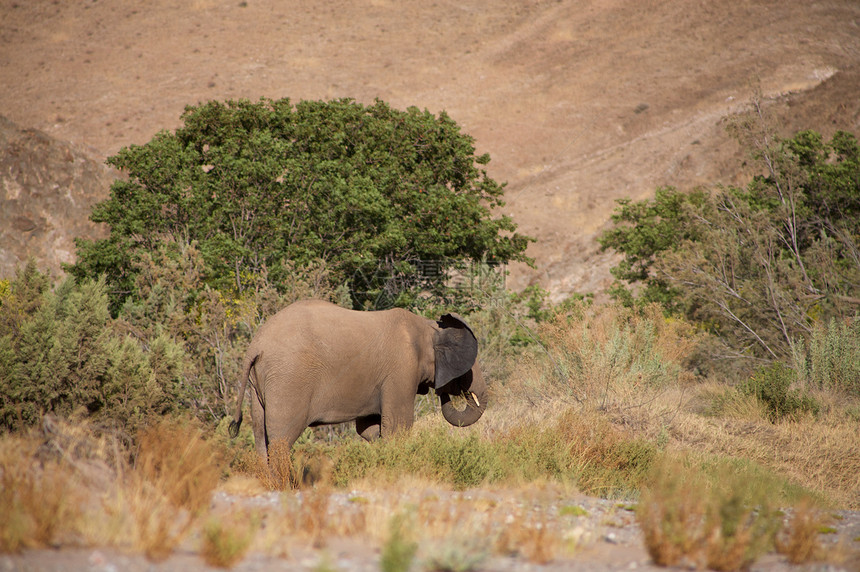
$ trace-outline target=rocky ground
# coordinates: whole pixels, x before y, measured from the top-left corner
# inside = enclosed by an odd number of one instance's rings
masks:
[[[386,529],[392,514],[430,510],[448,513],[424,528],[431,533],[462,528],[462,534],[445,533],[438,537],[423,539],[412,570],[430,570],[430,559],[453,545],[461,547],[455,562],[466,563],[466,555],[482,553],[506,531],[519,530],[517,520],[522,519],[527,527],[538,523],[555,532],[555,540],[544,539],[543,552],[534,552],[533,536],[512,545],[512,555],[488,555],[476,561],[472,570],[507,572],[658,570],[645,550],[632,505],[621,501],[547,492],[473,490],[462,492],[432,489],[422,489],[394,495],[381,491],[354,490],[326,493],[325,529],[353,529],[352,534],[314,538],[311,531],[283,536],[279,532],[289,514],[300,514],[303,504],[318,502],[318,493],[311,491],[238,495],[220,491],[213,498],[213,513],[229,514],[238,508],[264,514],[253,550],[233,568],[238,571],[287,570],[380,571],[380,547],[388,533]],[[215,569],[205,564],[198,552],[199,538],[191,537],[166,560],[154,563],[137,553],[102,547],[34,550],[0,557],[0,570],[60,571],[64,570],[121,571],[190,571]],[[832,561],[790,566],[783,555],[767,554],[755,562],[750,570],[766,572],[790,572],[804,570],[854,571],[860,569],[860,512],[833,511],[830,524],[836,531],[820,538]]]

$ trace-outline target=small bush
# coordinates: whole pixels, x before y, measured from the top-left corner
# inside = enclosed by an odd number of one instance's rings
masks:
[[[258,519],[252,515],[239,511],[234,511],[219,519],[211,519],[204,525],[201,549],[201,553],[205,562],[211,566],[223,568],[230,568],[242,560],[250,547],[259,524]]]
[[[585,301],[569,303],[550,320],[539,324],[538,333],[545,351],[537,352],[534,360],[525,364],[529,369],[518,373],[514,378],[523,378],[523,391],[550,399],[573,397],[578,401],[605,408],[628,399],[647,400],[647,396],[684,383],[692,378],[684,366],[698,343],[698,338],[690,325],[681,320],[665,318],[659,305],[651,305],[641,308],[626,308],[620,305],[593,306]]]
[[[766,405],[769,419],[774,422],[787,418],[796,418],[800,415],[808,413],[814,415],[819,414],[820,406],[814,398],[798,389],[790,388],[796,378],[795,371],[781,363],[777,362],[771,365],[761,368],[748,380],[738,386],[738,390],[741,394],[754,397]]]
[[[398,514],[391,518],[389,525],[389,536],[382,549],[380,567],[383,572],[406,572],[410,569],[418,549],[418,544],[410,534],[408,516],[403,514]]]
[[[821,555],[821,546],[819,540],[819,531],[824,521],[823,514],[811,502],[804,500],[793,509],[791,516],[786,527],[777,539],[776,547],[779,552],[786,555],[787,559],[793,564],[803,564],[819,559]]]
[[[471,536],[464,537],[456,534],[444,540],[437,546],[432,549],[432,554],[426,558],[423,567],[427,572],[470,572],[481,569],[481,565],[488,557],[488,548],[485,539],[475,538]]]
[[[832,319],[825,323],[820,323],[814,328],[806,346],[805,355],[797,356],[795,350],[795,365],[801,377],[807,384],[819,389],[838,392],[855,397],[860,397],[860,319],[855,318],[848,320]]]

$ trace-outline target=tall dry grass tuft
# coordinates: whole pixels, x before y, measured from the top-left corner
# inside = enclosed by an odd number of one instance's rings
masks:
[[[112,537],[102,539],[109,543],[123,545],[129,542],[132,549],[142,552],[151,560],[157,562],[167,558],[187,536],[208,505],[220,478],[220,455],[216,446],[203,438],[201,430],[189,421],[163,419],[143,430],[139,436],[139,447],[133,465],[119,465],[115,491],[104,503],[107,519],[114,531]]]
[[[23,549],[47,546],[58,542],[61,535],[76,532],[82,513],[81,505],[82,499],[71,467],[66,463],[51,456],[40,459],[38,454],[41,441],[33,434],[23,435],[6,435],[0,438],[0,518],[0,552],[17,552]]]
[[[811,501],[804,499],[794,508],[785,528],[777,538],[776,547],[779,552],[785,555],[791,564],[802,564],[817,560],[823,556],[819,538],[820,530],[825,520],[820,510],[816,508]]]
[[[730,466],[722,466],[709,473],[675,459],[667,459],[656,467],[650,482],[643,489],[637,509],[637,518],[643,533],[646,548],[657,565],[706,567],[721,571],[732,571],[745,569],[774,544],[774,539],[780,528],[781,522],[766,482],[754,479]]]
[[[275,441],[268,446],[268,460],[262,458],[255,454],[243,460],[243,470],[253,474],[268,491],[283,491],[288,490],[294,486],[295,480],[293,476],[291,451],[288,445],[282,441]]]
[[[124,486],[117,504],[111,509],[115,517],[121,519],[123,513],[128,514],[130,532],[123,535],[131,540],[132,549],[143,553],[151,561],[160,562],[168,558],[189,533],[194,522],[193,515],[175,506],[164,492],[151,483],[137,476],[132,476]]]
[[[135,473],[160,490],[175,507],[184,509],[195,515],[207,507],[221,476],[221,453],[215,445],[204,438],[201,429],[190,421],[163,419],[144,429],[139,436],[139,451],[135,464]]]

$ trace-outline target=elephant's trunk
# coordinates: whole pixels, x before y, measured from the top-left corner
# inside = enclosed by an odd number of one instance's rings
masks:
[[[486,404],[486,397],[482,398],[471,392],[465,392],[466,402],[466,407],[461,411],[457,409],[451,401],[450,395],[446,393],[440,394],[441,406],[441,411],[445,419],[451,424],[455,426],[464,427],[475,423],[483,414]]]
[[[477,365],[461,379],[463,384],[455,386],[461,390],[465,398],[466,406],[464,410],[458,410],[451,401],[451,393],[439,392],[443,417],[451,424],[455,426],[464,427],[475,423],[483,414],[487,404],[487,388],[480,370]]]

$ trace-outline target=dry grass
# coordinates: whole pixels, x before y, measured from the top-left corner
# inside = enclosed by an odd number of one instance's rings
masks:
[[[531,355],[521,359],[510,378],[493,388],[493,408],[480,423],[483,437],[492,439],[506,431],[521,431],[525,425],[546,426],[571,411],[585,419],[614,426],[623,440],[642,438],[664,450],[684,452],[699,456],[746,458],[846,508],[860,508],[860,450],[856,445],[856,420],[850,400],[825,391],[814,394],[823,411],[818,417],[804,416],[792,421],[770,422],[763,404],[720,381],[694,382],[686,366],[700,338],[687,323],[664,318],[656,306],[638,312],[611,305],[589,307],[583,305],[557,317],[537,329],[544,346],[533,346]],[[600,494],[600,482],[612,474],[608,472],[597,476],[589,490]]]
[[[139,436],[139,448],[133,464],[118,464],[114,483],[103,501],[104,512],[95,514],[90,517],[100,524],[95,542],[124,547],[144,554],[151,560],[157,562],[166,559],[187,537],[208,508],[212,493],[220,480],[221,460],[218,450],[211,442],[204,440],[201,430],[192,423],[168,419],[164,419],[143,430]]]
[[[330,484],[332,479],[333,463],[321,450],[305,450],[298,448],[292,450],[283,442],[276,442],[269,445],[268,463],[255,454],[245,456],[240,465],[240,469],[247,474],[253,474],[265,489],[273,491],[282,491],[291,489],[312,487],[318,484]]]
[[[290,540],[324,548],[336,536],[362,537],[379,548],[390,542],[389,526],[396,515],[408,515],[410,530],[424,541],[416,554],[429,567],[471,569],[491,554],[508,555],[543,564],[593,542],[593,530],[582,530],[553,507],[573,490],[610,497],[643,491],[637,514],[653,561],[667,565],[689,565],[722,570],[742,569],[773,544],[773,506],[796,506],[776,545],[791,561],[806,562],[819,558],[816,510],[796,503],[812,490],[834,503],[856,509],[860,487],[860,459],[856,445],[856,421],[837,399],[820,394],[824,415],[771,424],[758,402],[716,382],[692,384],[683,366],[696,339],[682,323],[665,320],[652,310],[637,313],[615,307],[579,308],[541,328],[546,345],[516,367],[513,377],[492,385],[492,406],[478,425],[457,430],[440,423],[437,414],[419,418],[411,431],[371,445],[355,440],[303,444],[291,452],[275,442],[266,465],[251,451],[237,454],[243,469],[221,485],[224,491],[250,495],[266,491],[292,491],[259,517],[242,511],[207,517],[210,500],[227,462],[196,425],[172,421],[156,423],[139,435],[137,451],[127,451],[116,438],[99,437],[85,424],[54,424],[46,450],[43,436],[0,438],[0,510],[9,517],[0,521],[0,547],[4,551],[78,541],[141,552],[157,562],[199,536],[199,550],[210,565],[229,567],[251,549],[286,557]],[[353,495],[346,506],[332,503],[332,490],[347,485],[367,492]],[[505,487],[504,495],[480,494],[496,487]],[[457,542],[462,537],[481,539],[474,543]],[[665,455],[677,465],[658,463]]]
[[[208,506],[212,493],[220,480],[222,459],[218,450],[212,443],[204,439],[201,429],[190,422],[184,421],[163,420],[143,430],[139,437],[139,451],[135,464],[135,473],[143,480],[150,483],[160,490],[175,507],[184,509],[195,515]]]
[[[145,553],[153,561],[163,560],[185,538],[198,518],[208,507],[212,492],[220,479],[221,463],[215,447],[203,439],[201,430],[188,423],[163,419],[141,433],[135,461],[130,462],[132,455],[115,435],[101,433],[85,422],[72,423],[46,416],[41,433],[23,436],[7,435],[0,439],[0,508],[9,518],[0,519],[0,540],[4,551],[58,544],[89,544],[113,546]]]
[[[11,435],[0,439],[0,515],[0,552],[17,552],[23,549],[47,546],[59,542],[62,536],[75,533],[82,515],[81,502],[82,498],[69,467],[61,460],[52,457],[39,459],[40,440],[34,434],[20,436]]]
[[[692,454],[731,457],[747,459],[771,470],[807,489],[829,499],[832,504],[854,509],[860,508],[860,499],[855,492],[860,489],[860,451],[856,444],[856,424],[835,413],[816,419],[810,418],[773,424],[762,416],[721,417],[703,416],[694,411],[682,410],[675,417],[668,429],[672,436],[672,448],[679,451],[688,451]]]
[[[773,545],[773,540],[780,527],[779,513],[771,505],[772,499],[764,484],[730,467],[719,468],[713,476],[677,460],[669,460],[657,467],[649,484],[643,491],[637,511],[647,550],[657,564],[665,566],[681,565],[699,567],[705,566],[712,570],[731,571],[745,569]]]
[[[665,319],[658,305],[636,310],[614,305],[596,306],[580,304],[567,313],[559,314],[538,329],[544,350],[523,370],[514,373],[513,378],[538,395],[551,398],[570,396],[579,401],[605,409],[617,404],[642,403],[668,387],[686,384],[693,378],[683,367],[698,343],[692,327],[684,321]]]
[[[819,531],[825,521],[822,512],[809,501],[803,501],[795,507],[787,525],[777,539],[776,547],[779,552],[786,555],[788,561],[794,564],[802,564],[821,559],[823,555],[819,539]]]

